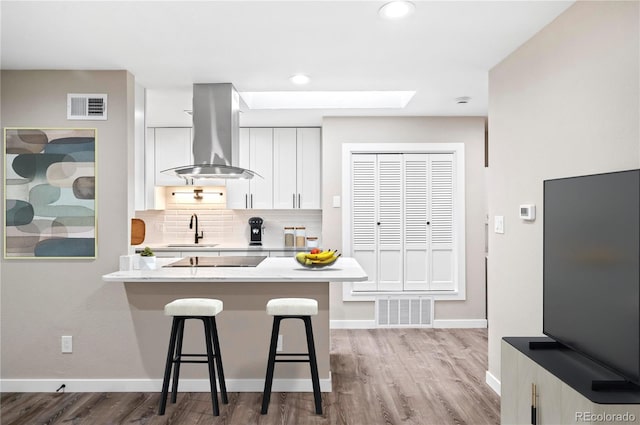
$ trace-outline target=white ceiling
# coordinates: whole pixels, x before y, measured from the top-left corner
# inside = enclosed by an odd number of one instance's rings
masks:
[[[192,83],[231,82],[241,91],[310,90],[416,90],[416,94],[405,109],[271,111],[244,111],[240,125],[318,125],[322,116],[349,115],[487,115],[488,71],[571,5],[573,1],[416,1],[416,13],[402,21],[382,20],[376,12],[385,1],[181,1],[43,2],[2,0],[0,4],[2,69],[126,69],[135,75],[137,82],[148,89],[148,125],[185,125],[191,120],[182,110],[190,108]],[[296,73],[305,73],[313,79],[307,86],[294,86],[287,78]],[[465,105],[456,104],[455,98],[470,95],[471,102]]]

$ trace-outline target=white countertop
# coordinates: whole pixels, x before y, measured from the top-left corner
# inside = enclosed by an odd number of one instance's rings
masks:
[[[204,251],[210,251],[214,252],[219,251],[254,251],[258,252],[265,251],[289,251],[293,253],[296,252],[306,251],[311,248],[301,247],[286,247],[281,245],[277,246],[270,246],[266,245],[258,246],[253,246],[246,244],[232,244],[226,243],[214,244],[209,244],[204,242],[199,244],[172,244],[175,246],[169,246],[169,244],[143,244],[134,247],[137,250],[141,250],[148,245],[152,250],[160,252],[181,252]]]
[[[157,270],[142,270],[118,271],[103,276],[103,280],[107,282],[289,282],[320,282],[363,281],[368,280],[365,272],[355,259],[342,257],[329,267],[320,269],[310,269],[303,267],[293,258],[284,258],[268,257],[256,267],[161,267],[176,261],[176,259],[168,258],[157,258]]]

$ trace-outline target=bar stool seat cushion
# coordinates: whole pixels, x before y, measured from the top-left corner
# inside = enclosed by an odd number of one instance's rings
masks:
[[[223,304],[222,300],[202,298],[185,298],[175,300],[165,305],[164,314],[168,316],[214,316],[223,311]]]
[[[271,299],[267,304],[266,308],[267,314],[274,316],[306,316],[317,315],[318,311],[318,304],[315,299],[299,298],[280,298],[276,299]]]

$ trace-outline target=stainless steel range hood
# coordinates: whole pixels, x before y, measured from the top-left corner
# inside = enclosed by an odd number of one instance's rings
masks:
[[[214,84],[193,84],[193,163],[162,171],[163,173],[177,176],[183,178],[189,183],[196,179],[210,178],[221,179],[250,179],[259,174],[252,171],[238,167],[239,123],[239,95],[231,83],[218,83]]]

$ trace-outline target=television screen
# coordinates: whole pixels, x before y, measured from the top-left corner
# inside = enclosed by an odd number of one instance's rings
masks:
[[[640,169],[613,173],[550,180],[544,181],[544,203],[543,332],[557,341],[616,371],[630,381],[640,385]]]

